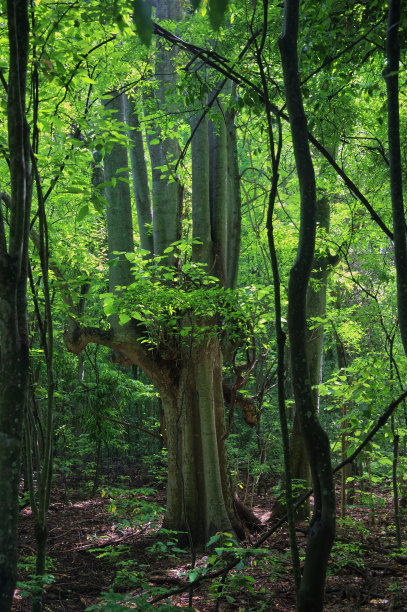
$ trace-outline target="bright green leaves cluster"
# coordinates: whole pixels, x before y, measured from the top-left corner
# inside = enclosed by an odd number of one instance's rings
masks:
[[[191,244],[178,241],[166,249],[163,256],[150,258],[148,252],[138,248],[134,253],[126,253],[127,259],[131,262],[134,281],[130,286],[121,288],[119,293],[106,293],[102,295],[104,311],[107,316],[118,313],[120,325],[124,325],[132,319],[142,325],[145,332],[144,341],[155,347],[159,345],[169,347],[177,351],[181,343],[199,342],[203,336],[220,335],[226,329],[231,342],[240,344],[249,338],[254,328],[260,329],[271,322],[270,305],[271,294],[268,288],[251,286],[235,291],[221,287],[217,278],[209,274],[203,264],[192,262],[190,258]],[[168,265],[167,257],[174,254],[179,265]]]
[[[255,565],[264,558],[270,556],[268,550],[263,548],[247,548],[241,547],[235,538],[229,532],[218,532],[211,537],[206,546],[209,554],[207,564],[200,568],[196,568],[189,572],[188,577],[191,583],[203,578],[208,573],[224,568],[227,563],[232,559],[236,559],[237,563],[234,569],[241,570],[233,574],[229,574],[226,580],[220,579],[212,581],[210,589],[210,597],[214,599],[219,599],[224,597],[228,603],[232,604],[236,602],[236,593],[243,589],[247,592],[251,593],[255,593],[255,579],[246,573],[241,573],[247,564],[249,559]],[[263,610],[263,607],[259,607],[258,610]]]
[[[337,422],[342,424],[342,434],[344,425],[349,443],[347,451],[349,456],[356,449],[371,428],[375,425],[385,406],[389,404],[393,398],[398,382],[391,379],[391,373],[384,362],[378,359],[376,354],[372,352],[354,358],[349,366],[336,372],[325,382],[318,387],[323,401],[328,403],[324,410],[333,411],[340,407],[346,406],[346,414],[339,417]],[[377,435],[375,440],[386,439],[390,433],[389,423]],[[366,449],[374,448],[379,449],[376,442],[371,442]],[[340,444],[339,439],[334,444],[334,450]],[[399,365],[404,366],[404,358]],[[382,448],[383,453],[387,452],[386,448]]]
[[[140,249],[133,253],[127,253],[126,257],[131,263],[135,281],[118,294],[107,293],[103,295],[105,314],[110,315],[118,312],[120,325],[126,324],[132,319],[143,324],[145,331],[145,341],[155,346],[164,344],[175,348],[179,341],[187,337],[196,340],[203,333],[218,333],[218,326],[213,324],[216,317],[219,322],[230,312],[234,310],[233,294],[219,286],[218,279],[207,274],[203,265],[185,261],[185,253],[190,247],[179,241],[167,249],[164,255],[147,259],[148,253]],[[167,257],[174,252],[178,258],[179,267],[168,265]]]
[[[116,528],[139,527],[147,523],[156,523],[161,519],[163,508],[154,501],[148,498],[155,493],[155,490],[150,488],[144,488],[132,490],[116,487],[110,487],[107,491],[102,488],[102,497],[106,497],[109,501],[108,511],[112,514]]]

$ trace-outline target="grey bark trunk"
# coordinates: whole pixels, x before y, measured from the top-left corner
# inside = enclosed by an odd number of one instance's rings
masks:
[[[127,170],[128,166],[127,148],[124,142],[115,142],[110,152],[104,157],[104,173],[105,181],[111,183],[106,189],[106,198],[108,203],[107,212],[108,238],[109,274],[109,288],[112,293],[116,287],[129,285],[131,281],[130,263],[123,254],[115,256],[114,252],[132,252],[134,247],[130,189],[129,182],[129,174]],[[124,95],[114,91],[110,100],[104,100],[105,108],[111,112],[111,118],[121,123],[121,129],[116,127],[116,131],[121,131],[125,138],[124,119]]]
[[[226,111],[225,116],[227,139],[228,173],[228,177],[227,181],[228,187],[229,216],[228,231],[228,258],[227,281],[227,287],[235,288],[238,276],[241,235],[241,208],[242,204],[241,200],[240,177],[238,156],[236,126],[235,123],[235,114],[231,111]],[[232,95],[236,87],[232,86]]]
[[[152,225],[152,210],[148,174],[144,146],[143,137],[138,116],[134,108],[134,102],[125,95],[125,118],[129,129],[130,147],[130,155],[132,174],[134,199],[136,203],[138,225],[141,248],[153,253],[154,249]]]
[[[209,273],[212,274],[213,258],[213,248],[211,236],[210,200],[209,187],[209,151],[208,128],[208,121],[205,116],[200,122],[194,134],[191,144],[192,172],[192,205],[193,239],[199,239],[203,244],[193,244],[193,260],[199,262],[206,264]],[[194,130],[201,117],[197,116],[192,119],[191,124],[191,131]]]
[[[165,360],[149,351],[140,343],[137,329],[133,322],[112,330],[104,331],[94,328],[78,328],[74,333],[67,332],[64,339],[69,351],[79,354],[90,341],[108,346],[125,358],[125,364],[136,363],[146,372],[159,391],[163,403],[168,444],[168,471],[167,504],[164,523],[166,528],[189,534],[195,547],[202,547],[215,531],[233,530],[237,525],[230,488],[225,444],[223,437],[225,430],[220,346],[217,338],[203,338],[201,343],[192,346],[174,360]]]
[[[223,393],[216,389],[216,383],[221,385],[221,381],[214,376],[214,368],[219,369],[220,361],[220,348],[216,340],[212,339],[197,347],[194,363],[194,377],[196,382],[203,463],[203,483],[205,507],[205,530],[207,539],[219,531],[230,531],[232,527],[231,520],[227,513],[224,494],[225,473],[227,466],[221,464],[220,460],[224,453],[224,448],[220,454],[218,446],[224,445],[221,438],[225,428],[218,422],[219,431],[216,421],[216,417],[223,413]],[[219,401],[219,394],[222,401],[220,406],[215,404]]]
[[[152,168],[153,224],[154,254],[162,255],[165,249],[178,238],[178,218],[181,206],[181,191],[178,177],[174,169],[179,153],[179,148],[177,140],[168,136],[158,125],[151,124],[147,134],[147,141]],[[157,44],[155,69],[156,81],[156,88],[146,101],[161,112],[169,115],[176,110],[171,100],[171,91],[175,88],[177,77],[174,63],[175,51],[168,51],[165,47],[165,43],[159,40]],[[166,0],[158,3],[156,13],[157,20],[164,20],[169,19],[177,21],[181,18],[182,11],[178,0]],[[171,264],[171,256],[167,259]]]

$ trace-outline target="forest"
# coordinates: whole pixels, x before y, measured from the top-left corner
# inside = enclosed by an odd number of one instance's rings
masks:
[[[399,0],[78,0],[2,0],[0,16],[0,612],[161,610],[297,612],[407,610],[407,224],[404,197],[407,163],[406,47],[407,13]]]

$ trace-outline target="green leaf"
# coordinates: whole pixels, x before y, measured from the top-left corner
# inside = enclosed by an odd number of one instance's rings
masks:
[[[217,542],[218,542],[222,535],[222,534],[218,532],[219,533],[217,533],[211,537],[207,544],[208,547]]]
[[[198,571],[194,570],[195,571],[190,572],[189,577],[189,581],[192,582],[196,579],[198,575]]]
[[[109,187],[113,185],[112,181],[106,181],[108,182],[103,182],[98,184],[96,187],[96,189],[101,190],[107,187]]]
[[[96,84],[96,81],[85,75],[84,75],[80,77],[83,82],[90,84]]]
[[[151,18],[152,4],[152,0],[133,0],[133,20],[136,26],[137,32],[142,43],[148,46],[150,45],[153,31],[153,23]]]
[[[131,317],[126,314],[120,314],[119,317],[119,321],[120,325],[124,325],[125,324],[131,320]]]
[[[82,207],[79,211],[77,215],[77,220],[78,224],[80,222],[88,215],[89,211],[89,207],[86,203],[86,205]]]
[[[114,300],[110,301],[105,300],[103,306],[105,314],[108,316],[115,313],[116,311],[115,306],[113,301]]]
[[[137,320],[144,321],[145,319],[145,318],[141,313],[137,311],[133,311],[131,314],[133,318]]]
[[[83,187],[79,187],[71,186],[70,187],[66,187],[64,191],[68,193],[76,194],[84,192],[83,191]]]
[[[100,198],[99,198],[94,195],[92,195],[91,200],[93,206],[97,212],[102,213],[103,213],[105,209],[105,205],[104,201]]]

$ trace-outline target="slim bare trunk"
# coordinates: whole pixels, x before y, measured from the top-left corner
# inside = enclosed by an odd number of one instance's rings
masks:
[[[297,611],[302,612],[322,612],[327,565],[335,531],[335,496],[331,462],[329,441],[319,422],[312,388],[310,383],[307,350],[306,302],[308,285],[314,259],[316,227],[316,191],[314,169],[309,149],[307,123],[302,101],[298,66],[297,43],[298,38],[299,0],[285,0],[283,35],[279,42],[282,61],[287,106],[300,189],[301,207],[299,243],[295,262],[291,269],[288,293],[288,322],[291,356],[292,377],[295,400],[310,465],[314,492],[314,507],[309,532],[303,574],[297,600]]]
[[[0,437],[0,612],[10,611],[16,581],[17,557],[18,493],[20,474],[23,415],[27,394],[29,366],[28,353],[27,306],[26,286],[27,281],[29,222],[32,186],[30,164],[29,130],[25,114],[25,100],[29,37],[28,7],[26,0],[7,0],[8,33],[10,58],[9,63],[7,106],[11,194],[10,224],[8,234],[8,245],[0,201]]]

